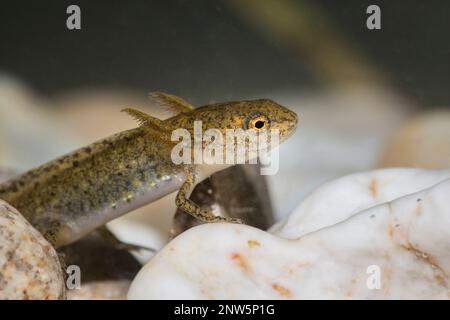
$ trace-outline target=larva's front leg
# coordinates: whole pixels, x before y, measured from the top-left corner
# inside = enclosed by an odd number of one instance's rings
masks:
[[[195,184],[195,174],[193,166],[187,166],[185,171],[186,179],[182,185],[176,197],[175,202],[178,208],[191,215],[201,221],[206,222],[225,222],[242,224],[244,222],[242,220],[235,218],[216,216],[211,212],[203,209],[188,198],[188,194]]]

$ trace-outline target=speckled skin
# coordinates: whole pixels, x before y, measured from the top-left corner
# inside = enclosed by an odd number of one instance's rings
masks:
[[[261,99],[257,100],[243,101],[221,103],[209,105],[197,108],[193,112],[185,114],[180,114],[164,121],[169,129],[185,128],[193,132],[193,124],[195,120],[203,120],[203,130],[214,128],[221,130],[225,136],[226,129],[253,129],[248,126],[248,123],[252,118],[260,116],[267,118],[271,129],[280,129],[280,143],[288,138],[295,130],[298,119],[295,113],[269,99]]]
[[[193,131],[194,120],[203,120],[203,129],[216,128],[221,130],[238,128],[249,129],[249,125],[254,117],[266,119],[267,127],[280,129],[280,141],[285,140],[295,129],[297,122],[296,114],[270,100],[258,100],[224,103],[204,106],[196,109],[188,110],[183,109],[182,113],[163,121],[154,119],[161,130],[155,130],[154,126],[143,123],[140,127],[122,132],[78,150],[30,171],[0,186],[0,198],[8,202],[15,207],[56,247],[68,244],[77,240],[98,227],[123,214],[153,201],[179,189],[186,179],[185,165],[175,165],[172,161],[170,155],[175,142],[170,142],[170,135],[173,129],[183,128]]]

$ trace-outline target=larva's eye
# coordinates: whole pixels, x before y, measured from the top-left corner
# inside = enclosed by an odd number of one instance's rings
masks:
[[[246,125],[246,129],[252,129],[259,130],[268,129],[270,125],[270,121],[269,121],[268,117],[262,114],[258,113],[259,114],[253,114],[249,116]]]
[[[254,125],[256,127],[254,128],[261,129],[264,127],[265,123],[265,121],[261,120],[257,120]]]

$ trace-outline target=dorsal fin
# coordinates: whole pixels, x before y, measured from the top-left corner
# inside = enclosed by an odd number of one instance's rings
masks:
[[[162,130],[163,128],[163,121],[154,117],[151,116],[143,112],[133,108],[126,108],[120,111],[127,113],[131,116],[136,120],[137,120],[140,126],[147,126],[157,130]]]
[[[161,105],[166,107],[176,114],[189,112],[193,110],[194,108],[192,105],[181,98],[174,95],[169,94],[161,92],[151,92],[150,94],[149,92],[149,97],[155,100]]]

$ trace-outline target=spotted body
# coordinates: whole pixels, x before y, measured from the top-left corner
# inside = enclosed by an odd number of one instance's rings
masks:
[[[162,103],[179,113],[173,117],[165,120],[160,120],[133,109],[125,109],[142,124],[137,128],[122,132],[78,150],[27,172],[20,176],[0,185],[0,198],[8,202],[15,207],[54,245],[58,247],[74,242],[93,230],[113,219],[175,191],[180,190],[177,200],[177,205],[189,213],[207,222],[211,215],[189,201],[186,196],[195,183],[195,174],[201,179],[226,167],[201,165],[191,166],[175,164],[171,158],[171,151],[176,143],[170,140],[170,133],[177,128],[185,128],[192,132],[194,120],[202,120],[205,129],[214,128],[221,130],[240,128],[248,129],[249,125],[254,126],[257,121],[263,121],[267,127],[279,128],[282,141],[294,131],[297,123],[297,116],[287,109],[269,100],[256,100],[209,105],[195,109],[180,98],[162,93],[156,93],[155,97]]]

